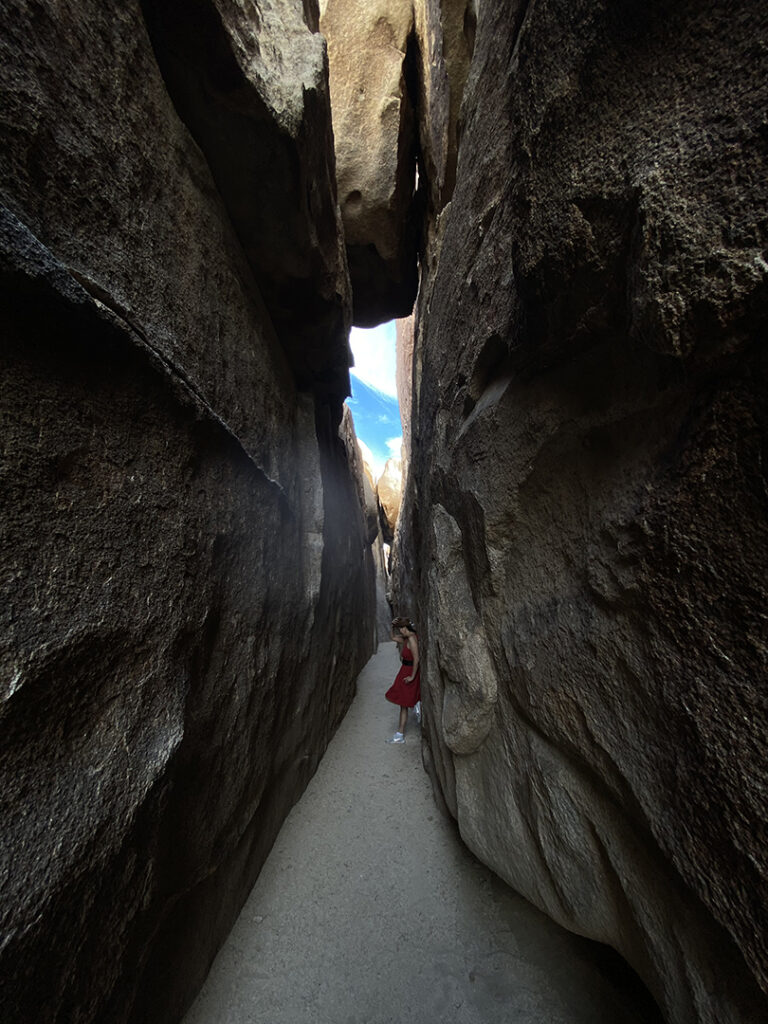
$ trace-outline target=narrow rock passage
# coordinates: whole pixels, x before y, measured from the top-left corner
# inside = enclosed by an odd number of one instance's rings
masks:
[[[411,719],[405,746],[385,745],[396,724],[396,710],[382,698],[398,667],[395,644],[382,644],[359,678],[358,695],[300,802],[294,807],[233,930],[215,962],[203,990],[185,1018],[185,1024],[413,1024],[518,1022],[525,1024],[642,1024],[652,1019],[645,1005],[628,1008],[633,996],[643,1002],[642,994],[625,990],[593,945],[565,932],[502,884],[463,847],[451,823],[437,810],[421,760],[418,726]]]

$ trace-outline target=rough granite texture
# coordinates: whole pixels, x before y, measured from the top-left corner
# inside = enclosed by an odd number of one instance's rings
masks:
[[[417,94],[419,153],[430,220],[434,219],[450,200],[454,188],[460,131],[460,112],[464,89],[474,46],[477,0],[416,0],[414,7],[415,34],[414,49],[418,55]]]
[[[346,439],[338,434],[347,383],[349,299],[336,219],[322,40],[306,26],[302,6],[281,5],[277,29],[264,22],[257,42],[278,64],[304,46],[308,63],[282,107],[266,73],[237,70],[256,37],[240,34],[242,5],[194,2],[188,12],[218,28],[207,40],[224,75],[211,96],[185,26],[174,54],[212,102],[223,150],[250,175],[246,198],[221,181],[197,94],[165,84],[139,4],[16,0],[7,6],[0,64],[4,101],[0,119],[0,269],[2,465],[0,652],[0,994],[3,1024],[98,1021],[166,1024],[181,1017],[269,851],[280,823],[311,775],[354,693],[354,679],[372,650],[375,611],[371,542]],[[256,138],[277,140],[294,177],[247,163]],[[265,197],[297,213],[287,234],[259,209]],[[267,251],[280,248],[284,259],[271,283],[263,275]],[[298,189],[317,180],[319,193],[297,204]],[[159,53],[168,25],[151,23]],[[281,304],[289,277],[296,307]]]
[[[251,0],[141,0],[156,58],[175,108],[205,155],[217,187],[251,267],[274,326],[301,387],[342,402],[348,393],[348,336],[350,290],[336,190],[326,47],[318,28],[318,12],[313,0],[262,0],[258,6]]]
[[[388,598],[390,587],[390,579],[380,524],[380,511],[371,467],[375,461],[369,448],[359,438],[355,438],[360,469],[354,469],[362,483],[362,501],[365,512],[368,537],[374,537],[371,547],[375,573],[376,609],[376,643],[391,642],[391,624],[392,616]],[[351,412],[345,405],[342,430],[351,430],[354,435],[354,424]],[[349,428],[345,425],[349,419]]]
[[[387,542],[391,543],[394,533],[400,508],[402,495],[402,460],[398,458],[390,458],[386,461],[382,473],[377,482],[376,491],[385,535]]]
[[[353,295],[353,320],[357,326],[370,326],[411,312],[418,285],[416,256],[418,219],[415,206],[416,146],[414,54],[409,54],[409,42],[413,37],[413,6],[411,0],[322,0],[320,26],[327,39],[339,199],[344,226]]]
[[[768,887],[766,654],[766,377],[768,110],[768,11],[763,3],[560,1],[508,3],[479,4],[473,58],[465,93],[456,185],[450,204],[430,226],[417,315],[409,475],[401,513],[395,608],[408,608],[420,624],[426,760],[469,848],[511,885],[568,928],[615,946],[641,974],[669,1021],[679,1024],[762,1024],[768,1017]]]

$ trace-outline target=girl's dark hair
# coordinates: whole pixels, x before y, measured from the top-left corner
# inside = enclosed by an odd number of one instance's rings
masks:
[[[399,616],[393,620],[392,624],[393,628],[407,627],[412,632],[416,632],[415,626],[412,620],[404,616]]]

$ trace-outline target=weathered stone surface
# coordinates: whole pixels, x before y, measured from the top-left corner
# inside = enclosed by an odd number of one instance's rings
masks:
[[[362,461],[363,471],[368,482],[375,501],[375,481],[372,467],[374,466],[375,460],[369,447],[359,438],[357,438],[357,443]]]
[[[378,523],[378,511],[376,497],[364,468],[363,456],[360,443],[356,436],[353,417],[349,407],[344,404],[342,420],[339,430],[339,436],[344,446],[346,459],[350,467],[357,491],[359,505],[363,509],[365,517],[366,538],[369,545],[373,544],[379,532]]]
[[[348,392],[349,284],[336,196],[326,51],[314,2],[295,0],[232,3],[227,0],[141,0],[155,53],[177,112],[202,149],[300,386],[343,400]]]
[[[390,576],[387,555],[380,530],[372,549],[376,575],[376,621],[377,643],[390,642],[392,630],[391,624],[393,616],[389,600],[390,586]]]
[[[407,318],[396,320],[396,381],[398,402],[403,433],[403,453],[404,475],[407,464],[407,460],[410,449],[410,427],[412,416],[413,365],[414,361],[414,315]]]
[[[562,924],[617,947],[643,977],[670,1021],[757,1024],[768,1017],[766,757],[766,493],[760,469],[766,440],[765,332],[768,228],[765,215],[768,14],[762,4],[624,3],[545,1],[534,5],[480,4],[453,198],[432,230],[418,307],[409,480],[400,520],[408,538],[398,554],[397,606],[409,605],[421,627],[427,759],[466,842],[481,859]]]
[[[190,25],[202,16],[219,26],[206,38],[224,81],[202,77],[184,25],[179,27],[180,58],[196,87],[183,97],[170,87],[198,144],[178,115],[157,65],[138,3],[17,2],[7,6],[0,65],[3,82],[0,261],[3,444],[0,632],[0,1001],[4,1024],[50,1021],[170,1022],[181,1016],[261,865],[285,814],[309,778],[350,700],[373,637],[372,554],[348,454],[338,432],[347,363],[338,328],[345,320],[344,273],[330,224],[328,127],[314,86],[317,60],[288,98],[304,94],[304,111],[277,97],[269,72],[256,70],[254,46],[278,64],[305,33],[315,58],[322,48],[294,8],[287,46],[289,8],[283,7],[278,36],[265,16],[258,35],[244,39],[238,6],[189,4]],[[209,124],[199,130],[201,95],[208,97],[230,157],[237,151],[231,111],[237,109],[242,150],[270,137],[293,169],[282,193],[262,165],[251,165],[250,194],[234,201],[207,148]],[[322,194],[303,205],[280,242],[279,280],[293,281],[300,346],[287,345],[278,292],[261,274],[259,247],[271,245],[260,197],[293,208],[297,187],[317,179]]]
[[[349,458],[359,484],[362,506],[365,512],[367,535],[371,550],[375,580],[375,616],[376,644],[390,640],[392,615],[388,599],[389,585],[389,573],[382,540],[380,525],[379,506],[373,483],[371,468],[373,457],[368,447],[355,436],[353,418],[350,409],[345,405],[342,430],[347,438],[354,438],[357,454],[355,459]]]
[[[386,462],[382,473],[377,482],[376,491],[381,512],[382,526],[385,542],[391,543],[400,509],[402,494],[402,459],[390,458]]]
[[[408,45],[413,29],[413,9],[411,0],[384,3],[367,0],[327,0],[321,3],[320,29],[327,36],[339,200],[344,226],[353,292],[353,321],[360,326],[370,326],[411,312],[418,284],[416,259],[418,219],[415,206],[416,144],[412,79],[415,66],[409,71]]]
[[[477,5],[475,0],[419,0],[413,5],[418,57],[418,98],[416,104],[419,114],[419,147],[423,173],[426,179],[429,212],[432,221],[450,200],[455,184],[459,134],[459,112],[474,45]]]

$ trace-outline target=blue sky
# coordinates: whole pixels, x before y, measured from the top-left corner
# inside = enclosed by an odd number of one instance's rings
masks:
[[[394,455],[399,458],[402,434],[396,388],[396,337],[394,321],[369,330],[352,328],[350,342],[356,365],[350,369],[352,396],[347,401],[353,416],[357,435],[371,451],[375,464],[372,468],[375,476],[379,476],[387,458]]]

